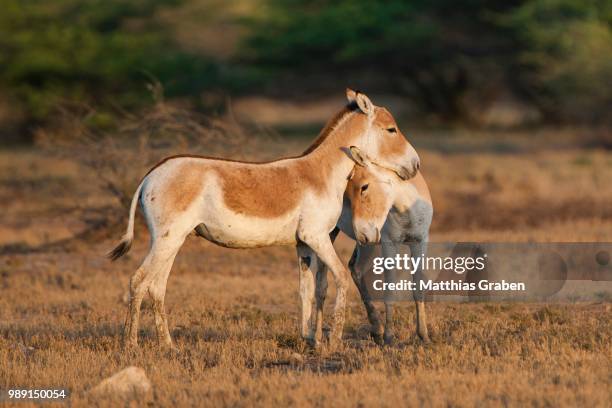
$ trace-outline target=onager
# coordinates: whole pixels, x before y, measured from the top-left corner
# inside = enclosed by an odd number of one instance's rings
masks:
[[[353,280],[358,288],[372,327],[372,336],[377,343],[391,344],[393,341],[392,308],[393,296],[385,296],[385,316],[384,333],[380,317],[369,296],[366,287],[365,274],[371,270],[374,258],[378,256],[389,257],[408,252],[413,256],[426,255],[429,230],[433,215],[433,207],[428,187],[420,171],[411,180],[401,180],[392,177],[393,182],[387,185],[379,184],[369,171],[357,170],[354,177],[350,180],[347,189],[347,195],[351,203],[350,207],[344,206],[338,226],[352,236],[357,236],[357,242],[349,266]],[[392,205],[381,232],[380,249],[373,245],[361,245],[368,242],[359,238],[361,225],[353,220],[354,232],[350,234],[351,225],[346,223],[360,211],[359,206],[372,201],[371,208]],[[423,292],[419,288],[419,283],[423,278],[420,263],[411,278],[417,283],[416,290],[412,292],[416,308],[416,333],[425,342],[429,341]],[[385,271],[385,280],[393,279],[393,271]],[[364,186],[369,193],[363,194]]]
[[[365,275],[372,267],[374,256],[393,257],[397,254],[407,252],[406,244],[412,256],[426,255],[429,230],[433,214],[433,207],[428,187],[420,171],[410,180],[402,180],[393,172],[371,162],[364,153],[354,152],[353,157],[357,164],[347,186],[342,212],[336,228],[329,236],[333,243],[340,230],[357,242],[349,264],[353,280],[358,288],[372,326],[371,335],[378,344],[389,344],[393,341],[392,318],[392,297],[387,293],[385,297],[385,324],[383,329],[380,316],[372,302],[367,290]],[[314,343],[318,343],[322,337],[322,317],[327,287],[327,268],[316,259],[305,260],[300,258],[300,271],[306,270],[312,278],[316,277],[316,314],[312,322],[313,327]],[[423,341],[429,341],[426,319],[423,291],[417,290],[412,292],[416,306],[416,332]],[[419,267],[412,276],[415,282],[422,281],[422,269]],[[385,280],[392,279],[393,271],[385,271]],[[303,303],[312,304],[313,296],[308,299],[302,299]],[[381,246],[368,245],[380,241]],[[307,322],[311,315],[301,317]],[[375,239],[380,230],[380,236]]]
[[[403,136],[390,130],[397,128],[394,119],[386,109],[374,106],[366,95],[347,89],[348,105],[329,122],[312,145],[300,156],[263,163],[252,163],[197,156],[174,156],[163,160],[145,175],[132,199],[127,230],[120,243],[109,255],[115,260],[128,251],[132,243],[136,205],[140,202],[151,237],[149,253],[130,280],[130,299],[124,339],[126,347],[136,347],[141,302],[147,290],[152,299],[158,342],[163,346],[172,348],[164,307],[167,280],[174,260],[187,235],[195,229],[199,235],[218,245],[234,248],[247,248],[277,245],[296,245],[298,254],[315,254],[331,270],[337,289],[330,340],[340,340],[344,321],[348,272],[335,252],[329,234],[334,228],[342,211],[343,195],[354,164],[349,146],[353,146],[403,178],[413,177],[419,166],[419,158],[416,152]]]

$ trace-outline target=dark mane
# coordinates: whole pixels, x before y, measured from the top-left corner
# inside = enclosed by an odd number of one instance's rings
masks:
[[[316,140],[304,151],[303,150],[302,156],[306,155],[310,153],[315,150],[318,146],[322,144],[324,140],[328,137],[334,128],[335,125],[348,113],[354,111],[358,109],[357,103],[353,101],[345,106],[345,108],[339,112],[333,117],[329,120],[325,126],[319,134]]]
[[[267,164],[282,160],[302,157],[314,151],[329,135],[335,126],[345,114],[359,109],[356,102],[351,102],[342,110],[329,120],[315,141],[299,156],[294,156],[284,157],[267,161],[259,162],[254,162],[207,156],[203,155],[185,154],[180,154],[167,157],[156,164],[142,177],[141,182],[154,170],[166,162],[173,159],[180,158],[196,158],[239,163],[262,164]]]

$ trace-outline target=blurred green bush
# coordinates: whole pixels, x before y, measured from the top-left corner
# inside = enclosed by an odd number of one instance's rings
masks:
[[[468,90],[483,93],[493,84],[510,89],[538,107],[547,120],[598,124],[610,121],[612,72],[612,2],[607,0],[510,0],[503,2],[480,0],[389,0],[382,2],[363,0],[267,0],[260,14],[250,21],[252,33],[245,46],[251,63],[265,67],[275,74],[284,73],[293,79],[311,76],[318,78],[358,78],[358,82],[369,84],[409,96],[426,112],[433,112],[445,119],[461,119],[465,116],[464,97]]]
[[[612,2],[608,0],[531,0],[523,4],[501,19],[502,24],[512,27],[519,46],[518,58],[516,62],[517,84],[549,119],[567,122],[584,122],[594,124],[612,124],[612,93],[610,89],[612,82]]]
[[[241,7],[244,0],[230,0],[237,10],[248,10],[240,18],[242,42],[228,59],[203,50],[181,46],[165,20],[157,18],[161,12],[189,6],[219,10],[223,0],[195,0],[4,0],[0,17],[0,123],[4,120],[2,105],[10,107],[30,127],[46,124],[59,104],[73,103],[91,105],[99,112],[92,122],[101,127],[113,126],[113,109],[136,109],[152,101],[145,85],[158,81],[163,85],[165,98],[190,98],[194,106],[202,108],[202,92],[234,93],[243,91],[284,94],[335,90],[346,85],[360,84],[372,92],[393,92],[410,99],[425,113],[432,113],[447,121],[466,119],[466,95],[484,95],[493,88],[508,90],[537,107],[547,121],[610,125],[612,101],[612,2],[608,0],[508,0],[502,3],[483,0],[387,0],[379,3],[365,0],[257,0],[260,7]],[[209,23],[204,17],[192,15],[184,9],[174,28],[183,23],[180,18],[188,18],[194,30]],[[225,44],[224,38],[218,38],[217,44]],[[224,37],[222,29],[214,35]]]
[[[274,71],[282,70],[298,77],[305,74],[333,78],[349,78],[368,87],[381,88],[409,96],[426,112],[434,112],[446,119],[452,120],[464,116],[461,100],[467,90],[479,84],[484,73],[489,71],[508,48],[508,28],[495,23],[491,16],[509,10],[513,2],[504,3],[481,0],[416,0],[412,1],[392,0],[377,2],[361,0],[312,1],[302,0],[268,0],[260,15],[251,21],[253,33],[246,45],[253,63],[267,67]]]
[[[4,0],[0,14],[0,82],[8,96],[18,101],[28,118],[37,122],[47,119],[57,105],[66,102],[91,104],[101,107],[118,106],[129,109],[140,106],[151,99],[145,86],[153,77],[165,85],[166,97],[196,95],[200,89],[217,85],[219,77],[219,66],[206,56],[184,53],[174,43],[165,28],[151,18],[159,8],[178,6],[179,0],[52,0]]]

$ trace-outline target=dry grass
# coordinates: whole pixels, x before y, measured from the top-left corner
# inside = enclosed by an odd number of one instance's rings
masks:
[[[369,339],[365,313],[352,287],[344,343],[335,350],[310,351],[298,337],[298,304],[296,267],[293,248],[228,251],[191,236],[178,257],[169,282],[166,300],[172,334],[182,353],[170,356],[156,350],[151,312],[144,307],[140,351],[131,356],[122,353],[118,343],[126,309],[124,301],[128,279],[144,255],[147,245],[146,230],[139,225],[134,249],[127,258],[111,265],[103,256],[121,233],[106,235],[49,251],[31,252],[39,245],[75,235],[88,227],[82,209],[108,207],[126,216],[110,193],[91,181],[96,174],[67,158],[48,157],[39,151],[0,152],[0,198],[4,202],[0,222],[0,245],[6,245],[0,257],[0,390],[12,387],[70,387],[74,406],[90,406],[85,392],[108,375],[130,364],[144,367],[155,388],[148,400],[156,406],[338,405],[535,406],[610,406],[612,337],[609,303],[564,305],[428,304],[433,343],[425,346],[414,336],[413,305],[402,305],[395,317],[399,345],[380,349]],[[612,155],[607,151],[570,149],[514,153],[446,153],[420,149],[436,207],[432,238],[436,240],[557,241],[610,241],[612,234],[611,187]],[[350,242],[343,239],[337,245],[344,259],[350,254]],[[302,146],[286,144],[273,154],[298,152]]]

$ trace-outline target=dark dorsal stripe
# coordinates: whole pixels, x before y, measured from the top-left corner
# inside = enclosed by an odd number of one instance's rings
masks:
[[[331,119],[330,119],[317,138],[301,155],[284,157],[267,161],[259,162],[253,162],[215,157],[202,155],[184,154],[173,155],[165,158],[156,164],[145,174],[141,180],[141,182],[154,170],[170,160],[178,158],[195,158],[230,162],[239,163],[262,164],[268,164],[282,160],[291,159],[302,157],[312,152],[326,140],[333,130],[335,125],[348,113],[359,109],[356,102],[353,101],[346,105],[344,109],[339,112]]]
[[[359,109],[357,103],[353,101],[346,105],[344,109],[339,112],[333,117],[329,120],[317,138],[302,154],[302,156],[306,155],[312,152],[319,146],[324,142],[334,129],[336,125],[344,116],[350,112],[355,111]]]

